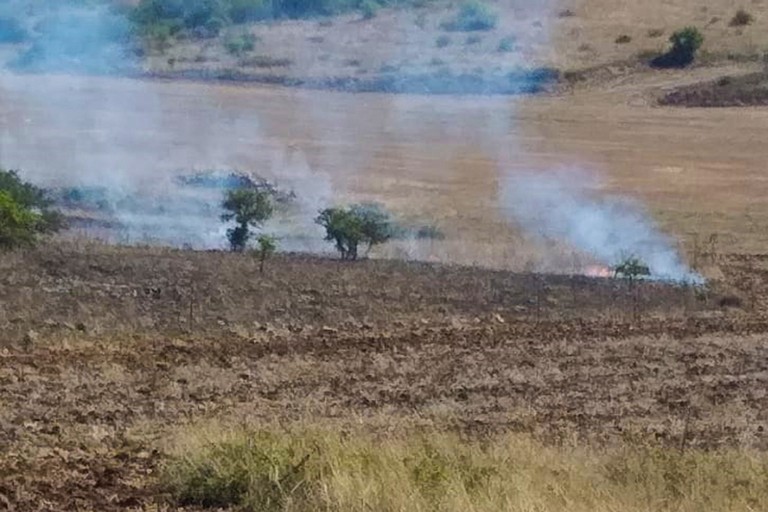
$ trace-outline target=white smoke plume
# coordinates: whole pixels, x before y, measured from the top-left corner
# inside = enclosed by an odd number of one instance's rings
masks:
[[[528,172],[507,176],[503,183],[502,196],[506,213],[527,232],[548,238],[566,242],[575,249],[588,255],[607,266],[614,266],[627,257],[638,258],[649,267],[652,279],[697,283],[703,282],[701,276],[691,271],[674,248],[673,242],[658,229],[649,215],[640,205],[625,198],[601,195],[595,178],[583,172]]]

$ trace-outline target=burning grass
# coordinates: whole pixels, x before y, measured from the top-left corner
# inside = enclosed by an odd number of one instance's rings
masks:
[[[234,506],[263,511],[424,511],[428,510],[494,512],[502,511],[637,512],[648,510],[686,512],[706,510],[731,511],[754,510],[768,500],[768,455],[735,450],[708,452],[696,450],[681,451],[649,445],[629,443],[619,447],[598,449],[543,445],[525,436],[508,434],[477,441],[438,431],[376,437],[364,431],[350,433],[312,427],[274,430],[194,430],[181,435],[163,472],[163,484],[177,504],[210,507]]]

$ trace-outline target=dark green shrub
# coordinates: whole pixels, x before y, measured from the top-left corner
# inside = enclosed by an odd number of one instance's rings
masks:
[[[496,13],[486,4],[478,0],[466,0],[460,7],[455,19],[444,22],[441,26],[444,30],[453,31],[483,31],[492,30],[496,26],[498,17]]]
[[[0,170],[0,249],[9,249],[34,244],[40,235],[53,233],[63,228],[64,224],[62,216],[57,212],[51,209],[52,203],[45,190],[22,180],[16,171]]]
[[[260,264],[260,272],[263,273],[265,261],[277,251],[277,241],[274,236],[266,235],[262,235],[257,239],[258,247],[256,251],[259,258]]]
[[[229,15],[230,0],[141,0],[131,14],[131,18],[138,27],[140,33],[145,36],[155,33],[168,31],[173,35],[184,28],[199,37],[215,37],[227,26],[231,23]],[[158,26],[166,27],[162,29],[155,28]]]
[[[228,53],[232,55],[239,56],[252,51],[255,50],[256,38],[252,33],[245,31],[246,32],[231,33],[227,35],[224,42],[224,46]]]
[[[633,281],[642,277],[646,277],[650,275],[650,270],[648,266],[637,257],[627,257],[615,265],[613,269],[616,277],[621,277]]]
[[[655,58],[651,63],[654,67],[667,68],[683,67],[687,66],[693,62],[696,53],[703,44],[704,38],[700,31],[694,27],[688,27],[674,33],[670,38],[671,48],[668,52]]]
[[[39,217],[30,210],[21,206],[12,198],[10,194],[4,191],[0,191],[0,250],[7,250],[29,245],[32,245],[35,239]]]

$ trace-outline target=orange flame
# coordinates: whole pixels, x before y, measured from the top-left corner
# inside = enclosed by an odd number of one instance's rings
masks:
[[[608,278],[613,277],[614,273],[610,268],[600,265],[590,265],[590,266],[585,267],[583,274],[589,277],[600,278]]]

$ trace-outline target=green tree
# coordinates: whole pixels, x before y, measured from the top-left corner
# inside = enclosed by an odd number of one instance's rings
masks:
[[[360,244],[367,244],[368,250],[375,245],[386,242],[394,236],[395,230],[389,215],[382,207],[376,204],[359,204],[345,208],[335,207],[322,210],[316,219],[316,223],[324,227],[326,231],[325,239],[334,243],[343,260],[354,260],[358,258]]]
[[[268,235],[262,235],[257,239],[258,246],[257,253],[259,257],[260,265],[260,273],[264,273],[264,268],[265,260],[273,255],[277,249],[277,243],[275,237]]]
[[[0,169],[0,194],[2,194],[2,212],[0,216],[0,248],[9,249],[34,244],[40,235],[51,234],[64,227],[63,217],[57,212],[52,210],[53,202],[49,199],[45,190],[22,180],[16,171]]]
[[[14,200],[10,193],[0,190],[0,249],[5,250],[13,249],[34,244],[41,220],[40,215],[22,206]]]
[[[627,279],[632,282],[642,277],[649,276],[650,274],[650,268],[637,257],[627,257],[614,266],[614,273],[616,277],[622,277]]]
[[[233,189],[227,193],[222,205],[225,212],[221,217],[224,222],[234,221],[236,225],[227,231],[227,236],[231,250],[239,252],[244,250],[251,236],[251,228],[258,228],[272,216],[274,209],[271,197],[268,192],[248,188]]]
[[[395,228],[389,214],[381,205],[374,203],[364,203],[351,206],[350,211],[352,215],[359,219],[362,233],[362,242],[367,243],[367,253],[375,245],[383,244],[395,236]]]

